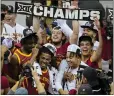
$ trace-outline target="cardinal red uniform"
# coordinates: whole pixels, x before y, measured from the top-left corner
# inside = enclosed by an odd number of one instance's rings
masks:
[[[59,48],[57,48],[56,56],[57,58],[57,64],[59,67],[59,63],[60,64],[62,60],[66,58],[67,48],[70,44],[68,41],[67,43],[66,43]]]
[[[86,62],[87,65],[93,68],[98,68],[98,63],[96,62],[91,62],[91,61],[90,57]]]
[[[28,94],[31,95],[38,95],[38,92],[36,87],[34,87],[34,83],[29,79],[26,77],[25,77],[24,81],[22,83],[22,87],[24,87],[28,90]],[[42,71],[42,77],[41,75],[40,80],[46,91],[48,89],[49,83],[49,74],[47,69],[46,71]]]
[[[19,65],[27,63],[31,58],[32,54],[33,53],[27,54],[29,55],[22,53],[18,48],[14,53],[14,55],[16,55],[18,59]]]

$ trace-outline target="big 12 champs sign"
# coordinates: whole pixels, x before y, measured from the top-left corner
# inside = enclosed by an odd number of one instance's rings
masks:
[[[94,17],[97,17],[99,19],[101,18],[100,11],[101,10],[94,10],[90,9],[92,10],[82,9],[77,9],[71,10],[67,8],[60,8],[56,7],[42,6],[43,5],[37,6],[33,4],[26,3],[20,2],[16,2],[15,6],[16,10],[15,9],[16,13],[30,15],[42,17],[47,17],[57,19],[57,18],[61,19],[76,20],[93,20]]]
[[[70,0],[62,0],[62,4],[63,8],[68,8],[72,5],[71,4]]]

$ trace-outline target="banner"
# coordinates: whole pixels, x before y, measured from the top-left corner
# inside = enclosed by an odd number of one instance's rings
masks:
[[[112,20],[113,20],[113,8],[106,8],[106,18]]]
[[[62,0],[62,4],[63,8],[68,8],[72,5],[71,4],[70,0]]]
[[[101,18],[100,11],[101,10],[94,10],[90,9],[92,10],[82,9],[77,9],[71,10],[67,8],[59,8],[55,7],[43,6],[42,5],[38,6],[32,5],[34,4],[20,2],[16,2],[15,5],[15,12],[21,14],[32,15],[42,17],[47,17],[57,19],[61,19],[76,20],[93,20],[93,16],[94,18],[95,16],[99,19]]]

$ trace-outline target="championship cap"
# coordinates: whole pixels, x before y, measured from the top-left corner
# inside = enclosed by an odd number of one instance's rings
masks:
[[[55,56],[56,55],[56,51],[57,51],[56,47],[50,43],[47,43],[42,46],[44,46],[50,50],[54,55]]]

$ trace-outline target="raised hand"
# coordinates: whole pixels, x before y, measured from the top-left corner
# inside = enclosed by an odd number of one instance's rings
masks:
[[[71,5],[69,9],[79,9],[78,2],[78,0],[75,0],[71,2]]]
[[[70,71],[68,74],[68,80],[70,83],[73,79],[74,81],[74,76]]]
[[[19,77],[19,81],[17,82],[19,82],[18,87],[20,87],[25,78],[25,76],[22,76],[20,73]]]
[[[100,29],[101,27],[100,22],[97,17],[94,17],[94,26],[95,24],[97,28]]]
[[[37,46],[36,44],[35,48],[32,48],[32,54],[35,56],[37,56],[39,50],[40,49],[36,48]]]
[[[80,87],[82,83],[82,79],[79,78],[79,80],[77,77],[76,82],[76,89],[78,90]]]
[[[73,74],[70,72],[65,72],[64,75],[64,79],[68,80],[70,82],[75,79]]]
[[[20,73],[19,77],[19,81],[20,83],[24,81],[24,75],[23,77]]]
[[[39,77],[37,72],[35,68],[34,71],[32,67],[31,66],[31,70],[33,77]]]

